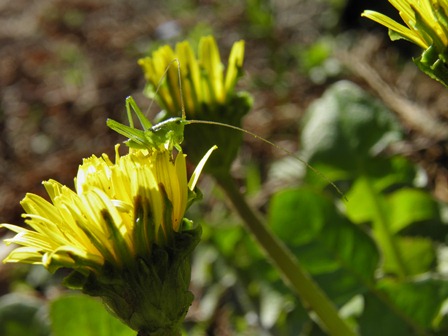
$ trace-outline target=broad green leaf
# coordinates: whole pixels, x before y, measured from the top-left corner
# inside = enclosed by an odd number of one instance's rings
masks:
[[[416,275],[431,271],[436,263],[436,253],[434,245],[430,239],[419,237],[402,237],[398,236],[396,240],[404,262],[408,275]],[[383,269],[387,270],[388,266],[386,262]]]
[[[335,168],[343,170],[354,176],[369,169],[378,172],[378,161],[372,160],[374,155],[392,141],[401,138],[400,126],[391,113],[380,103],[368,95],[359,86],[347,81],[341,81],[330,87],[321,98],[314,102],[307,111],[304,120],[302,131],[301,141],[306,158],[310,160],[311,164],[318,164],[329,165]]]
[[[347,196],[350,200],[346,205],[346,212],[350,219],[357,223],[371,223],[372,231],[384,257],[383,271],[403,275],[410,275],[422,273],[429,271],[436,261],[434,245],[430,240],[422,237],[402,237],[403,230],[419,222],[423,232],[426,222],[436,221],[439,225],[438,231],[440,232],[447,229],[438,221],[439,217],[438,206],[430,195],[420,190],[407,188],[394,191],[388,194],[381,192],[373,179],[366,176],[357,179]]]
[[[48,336],[50,333],[48,322],[44,319],[47,306],[43,302],[43,301],[33,297],[15,293],[11,293],[0,297],[0,335],[9,336]]]
[[[441,334],[448,334],[448,299],[443,302],[443,303],[439,313],[437,317],[435,318],[434,323],[434,329],[438,331],[440,335]]]
[[[357,224],[373,222],[376,217],[381,215],[378,211],[379,206],[384,207],[384,203],[385,201],[381,194],[377,192],[372,184],[372,180],[366,176],[362,176],[355,180],[350,190],[346,195],[349,201],[345,203],[347,217]]]
[[[442,304],[448,297],[448,281],[429,278],[426,279],[403,283],[398,283],[391,281],[383,281],[379,283],[379,288],[394,304],[399,310],[405,314],[416,324],[423,328],[430,329],[435,319],[439,313]]]
[[[392,238],[397,247],[397,249],[401,259],[405,276],[415,275],[428,272],[433,269],[436,263],[436,253],[434,244],[430,239],[418,237],[408,237],[396,236]],[[383,250],[384,255],[383,266],[383,272],[387,273],[396,274],[398,273],[397,266],[392,257]]]
[[[377,157],[369,164],[366,170],[362,172],[362,176],[367,175],[372,179],[377,190],[382,191],[387,191],[399,185],[400,186],[413,185],[416,174],[416,167],[404,157],[395,156],[385,158]],[[375,162],[379,162],[376,165]]]
[[[374,273],[378,265],[379,255],[375,245],[370,237],[358,227],[339,214],[331,201],[317,193],[304,188],[281,191],[273,197],[269,210],[269,223],[274,231],[291,249],[302,263],[331,297],[341,304],[345,302],[355,294],[364,291],[373,281]]]
[[[418,222],[434,220],[435,221],[439,221],[439,212],[438,205],[430,195],[430,194],[421,190],[405,188],[405,189],[397,190],[388,197],[389,209],[389,214],[391,222],[391,229],[394,234],[414,223]]]
[[[315,240],[320,233],[325,223],[335,212],[333,205],[329,202],[322,199],[322,196],[304,189],[300,191],[294,189],[277,193],[272,199],[270,205],[270,221],[272,229],[277,233],[280,238],[295,246],[299,246]]]
[[[349,192],[345,195],[349,201],[345,203],[346,208],[346,212],[350,219],[357,223],[370,222],[376,217],[383,215],[378,213],[378,202],[380,202],[391,224],[390,228],[391,232],[395,233],[409,225],[418,221],[431,220],[438,220],[439,216],[439,212],[437,204],[428,193],[418,189],[406,188],[388,192],[387,189],[397,184],[407,184],[411,180],[392,170],[382,177],[377,177],[367,174],[360,175],[354,182]],[[398,169],[404,168],[402,164],[397,164]]]
[[[401,315],[399,310],[394,309],[388,304],[384,302],[381,297],[376,297],[374,292],[369,292],[364,297],[364,310],[358,321],[358,325],[359,335],[366,336],[405,336],[416,335],[411,326],[412,321],[405,321]]]
[[[213,236],[211,237],[215,243],[220,252],[226,256],[231,256],[235,254],[235,248],[239,242],[242,238],[244,234],[243,228],[239,224],[239,226],[216,228],[215,228]]]
[[[52,302],[50,309],[50,315],[52,324],[53,336],[77,336],[81,335],[86,336],[135,336],[136,332],[131,329],[110,314],[99,300],[83,295],[72,295],[61,297]]]
[[[389,263],[390,267],[394,270],[398,267],[395,260],[389,256],[393,253],[391,245],[396,243],[388,241],[393,238],[389,233],[387,229],[389,226],[389,220],[386,201],[382,194],[377,192],[376,191],[371,179],[366,176],[357,179],[347,195],[349,201],[345,203],[347,216],[355,223],[359,224],[368,223],[372,223],[372,232],[375,239],[381,250],[384,259],[392,259]]]
[[[389,280],[384,280],[379,283],[376,290],[366,295],[365,296],[365,308],[363,313],[359,320],[359,324],[360,334],[364,336],[376,335],[393,336],[426,335],[428,331],[437,326],[437,320],[443,303],[448,297],[448,282],[444,280],[433,279],[428,277],[424,279],[402,283]]]

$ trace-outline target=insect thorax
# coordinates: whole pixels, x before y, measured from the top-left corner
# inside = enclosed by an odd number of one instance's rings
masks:
[[[160,144],[168,144],[170,147],[180,145],[184,138],[184,128],[188,121],[184,119],[180,118],[170,118],[166,120],[159,123],[155,125],[149,130],[160,142]]]

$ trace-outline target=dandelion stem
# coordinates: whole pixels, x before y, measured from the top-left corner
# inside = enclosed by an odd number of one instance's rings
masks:
[[[228,174],[223,174],[219,176],[214,176],[221,187],[227,195],[250,231],[267,254],[275,266],[302,300],[305,306],[310,308],[315,312],[330,335],[337,336],[349,336],[356,335],[354,332],[339,315],[336,308],[326,295],[317,285],[306,271],[283,243],[270,230],[259,214],[255,213],[253,209],[249,206],[245,198],[238,189],[232,177]]]

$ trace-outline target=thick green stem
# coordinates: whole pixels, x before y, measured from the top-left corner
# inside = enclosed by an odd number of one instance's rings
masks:
[[[306,271],[283,243],[272,233],[264,222],[247,203],[244,197],[237,188],[233,179],[230,175],[214,176],[232,202],[239,214],[246,224],[247,227],[270,258],[272,262],[303,301],[305,305],[310,307],[317,315],[327,330],[330,335],[339,336],[351,336],[355,334],[346,323],[339,315],[337,309],[325,294],[315,283]]]

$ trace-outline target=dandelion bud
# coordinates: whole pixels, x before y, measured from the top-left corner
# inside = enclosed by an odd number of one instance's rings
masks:
[[[186,120],[192,119],[216,122],[241,127],[241,119],[250,109],[252,105],[252,98],[245,92],[235,93],[235,84],[241,76],[244,56],[244,41],[238,41],[233,45],[225,74],[215,39],[211,35],[200,39],[197,58],[189,43],[185,41],[177,44],[174,51],[170,46],[164,46],[155,51],[151,56],[140,59],[139,63],[143,69],[147,83],[146,93],[149,97],[154,98],[169,116],[180,116],[184,108]],[[193,123],[185,128],[185,146],[188,150],[190,160],[195,163],[199,162],[202,153],[213,145],[217,145],[220,150],[220,157],[216,156],[210,159],[205,170],[211,173],[228,172],[242,142],[242,133],[222,126]],[[180,75],[177,67],[172,66],[173,60],[178,60],[180,65]],[[167,69],[166,78],[165,73],[163,69]],[[165,79],[160,83],[161,77]]]

